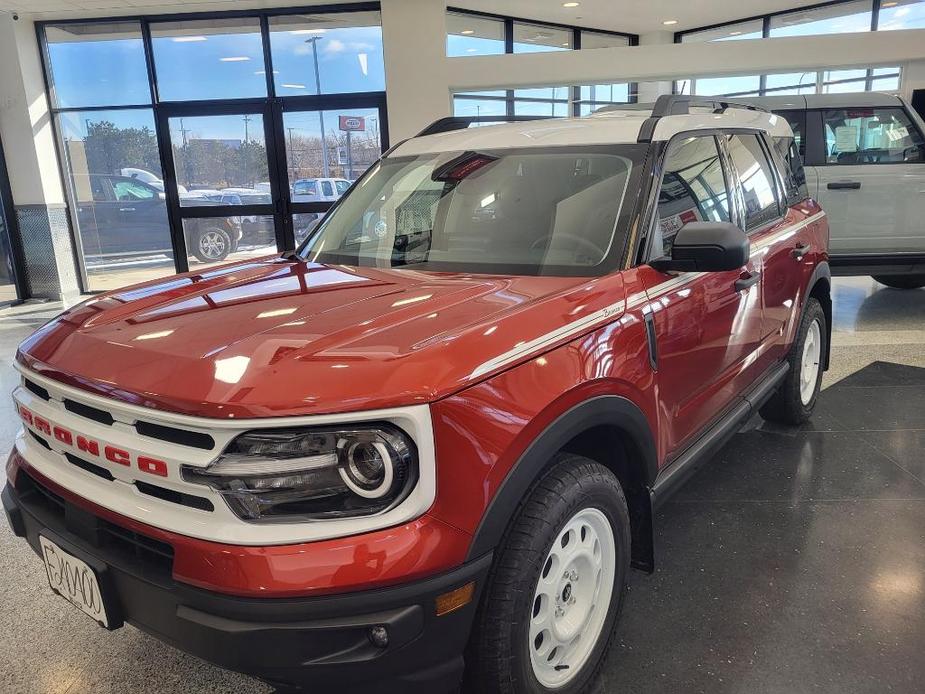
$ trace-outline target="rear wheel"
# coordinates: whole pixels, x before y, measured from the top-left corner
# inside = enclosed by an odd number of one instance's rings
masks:
[[[761,409],[760,413],[766,420],[796,425],[804,422],[811,416],[821,385],[827,336],[826,317],[821,305],[817,299],[810,297],[807,301],[797,335],[788,358],[790,369],[776,392]]]
[[[611,642],[623,598],[630,557],[630,525],[626,501],[618,479],[607,468],[584,457],[560,453],[549,472],[535,486],[521,508],[496,556],[470,643],[467,678],[474,691],[497,694],[562,692],[572,694],[584,691],[598,674]]]
[[[874,280],[889,287],[900,289],[916,289],[925,286],[925,274],[914,274],[912,275],[876,275],[872,276]]]
[[[220,262],[228,256],[232,248],[231,238],[224,229],[214,226],[209,226],[200,230],[194,235],[191,249],[195,257],[202,262]]]

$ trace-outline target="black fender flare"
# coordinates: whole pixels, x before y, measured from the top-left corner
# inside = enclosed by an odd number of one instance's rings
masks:
[[[827,261],[821,261],[815,268],[806,286],[806,292],[805,296],[808,298],[817,284],[821,280],[825,280],[829,287],[829,306],[823,308],[828,310],[826,330],[826,350],[824,356],[823,370],[828,370],[830,362],[832,327],[832,305],[831,294],[832,274],[830,266]]]
[[[533,485],[550,463],[556,453],[575,437],[592,428],[603,425],[615,426],[629,439],[642,459],[638,463],[642,468],[642,478],[647,489],[646,497],[656,477],[658,466],[655,440],[647,419],[639,407],[626,397],[612,395],[603,395],[590,398],[570,408],[553,421],[527,448],[510,470],[489,505],[474,535],[468,554],[467,561],[481,556],[497,548],[520,505]],[[649,544],[644,553],[651,558],[651,507],[646,520]],[[639,561],[640,567],[649,568],[646,561]],[[634,548],[634,558],[638,551]]]

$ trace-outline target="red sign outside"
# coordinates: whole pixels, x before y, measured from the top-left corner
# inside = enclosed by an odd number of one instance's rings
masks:
[[[339,130],[348,132],[355,131],[365,131],[365,117],[357,116],[347,116],[341,115],[339,118]]]

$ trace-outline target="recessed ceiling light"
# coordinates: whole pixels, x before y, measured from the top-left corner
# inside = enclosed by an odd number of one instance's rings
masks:
[[[578,2],[565,2],[564,4],[563,2],[563,7],[567,8],[571,8],[579,6],[581,4]]]
[[[467,52],[473,53],[477,51],[477,49],[475,48],[469,48],[468,47]]]
[[[678,20],[673,19],[662,21],[663,25],[667,26],[676,25],[678,22]]]
[[[292,89],[303,90],[306,88],[305,85],[301,84],[283,83],[281,87]]]
[[[318,28],[314,29],[305,29],[293,30],[288,33],[293,35],[316,34],[321,34],[326,32],[326,29],[322,28]]]
[[[735,36],[743,34],[742,33],[742,31],[731,31],[733,32],[729,32],[730,37],[731,36]]]
[[[171,41],[181,43],[190,42],[198,42],[205,41],[208,39],[204,36],[182,36],[178,37],[174,37]]]
[[[251,57],[243,56],[232,56],[230,57],[224,57],[220,58],[220,61],[225,62],[240,62],[249,61]]]
[[[460,33],[463,35],[470,35],[474,34],[474,30],[470,29],[465,29],[467,30],[462,30]]]

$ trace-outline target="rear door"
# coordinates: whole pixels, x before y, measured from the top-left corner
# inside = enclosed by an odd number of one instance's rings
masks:
[[[900,106],[821,109],[808,112],[808,130],[812,139],[808,141],[807,160],[814,164],[818,180],[817,199],[828,214],[831,234],[830,251],[833,256],[872,255],[925,252],[925,139],[918,123]]]
[[[762,314],[759,279],[745,290],[736,291],[736,280],[756,276],[761,268],[751,261],[747,266],[733,271],[709,273],[662,273],[645,264],[640,267],[639,276],[645,286],[648,302],[645,311],[655,333],[659,406],[661,414],[660,450],[669,457],[675,455],[715,418],[740,398],[743,390],[755,380],[754,356],[760,345]],[[679,136],[671,142],[665,159],[655,218],[649,236],[647,260],[670,253],[674,237],[684,224],[694,221],[735,221],[734,187],[728,184],[722,155],[715,135],[699,135]]]
[[[166,204],[161,192],[149,185],[132,178],[114,176],[109,178],[115,200],[113,216],[118,233],[109,235],[107,239],[114,244],[110,251],[134,252],[161,251],[170,250],[169,224],[166,211]]]

